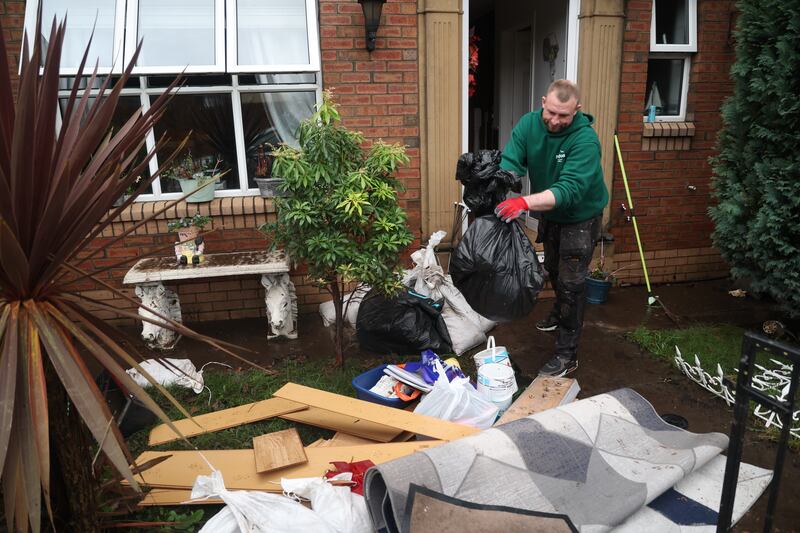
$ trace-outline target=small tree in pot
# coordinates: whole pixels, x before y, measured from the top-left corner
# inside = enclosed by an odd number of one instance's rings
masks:
[[[344,293],[348,284],[354,282],[367,284],[387,294],[392,294],[401,288],[399,255],[414,239],[406,224],[406,214],[398,203],[399,182],[393,175],[399,166],[409,162],[403,146],[376,142],[368,150],[362,150],[363,136],[339,125],[340,117],[330,93],[326,91],[316,113],[300,125],[299,150],[283,145],[273,152],[273,175],[283,178],[283,189],[290,194],[290,198],[276,198],[277,221],[263,225],[259,228],[273,239],[273,246],[283,246],[292,258],[307,264],[309,277],[319,286],[324,288],[332,295],[335,311],[335,346],[337,367],[343,364]]]

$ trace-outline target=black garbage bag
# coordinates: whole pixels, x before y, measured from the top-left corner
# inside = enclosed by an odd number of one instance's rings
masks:
[[[522,189],[521,177],[515,173],[500,169],[501,154],[500,150],[481,150],[474,153],[464,153],[459,158],[456,170],[456,177],[464,186],[463,201],[475,216],[492,214],[496,205],[504,200],[509,191],[520,193]]]
[[[541,266],[531,243],[520,226],[515,222],[505,223],[492,214],[478,218],[470,225],[451,259],[449,271],[454,283],[474,310],[490,320],[500,322],[513,320],[524,317],[532,311],[544,282]]]
[[[404,290],[394,297],[389,298],[374,289],[369,292],[360,305],[358,313],[356,327],[357,335],[361,348],[376,352],[404,354],[418,353],[429,348],[438,354],[453,353],[452,344],[445,322],[441,314],[443,303],[418,294],[411,290]]]

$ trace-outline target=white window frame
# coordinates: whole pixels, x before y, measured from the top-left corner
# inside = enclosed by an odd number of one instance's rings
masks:
[[[683,72],[681,88],[681,95],[679,115],[656,115],[656,122],[682,122],[686,120],[686,114],[688,94],[689,80],[691,69],[691,56],[688,54],[651,53],[648,57],[648,61],[651,59],[679,59],[683,60]],[[644,112],[643,122],[648,122],[648,115]],[[650,89],[646,87],[646,91]]]
[[[305,0],[307,33],[309,56],[309,63],[305,64],[257,65],[238,65],[238,31],[237,0],[226,0],[228,18],[227,47],[227,71],[233,73],[275,73],[298,72],[317,72],[321,70],[320,61],[319,32],[317,14],[317,0]]]
[[[214,0],[214,31],[215,63],[207,65],[182,65],[160,66],[137,66],[132,70],[133,75],[174,74],[182,72],[191,73],[225,73],[225,5],[224,0]],[[127,9],[127,20],[125,44],[125,65],[131,60],[138,44],[138,22],[139,0],[128,0]]]
[[[689,42],[686,44],[665,44],[657,42],[656,27],[656,4],[659,0],[652,0],[652,7],[650,37],[650,52],[697,52],[697,0],[687,0]]]
[[[115,0],[115,12],[114,33],[111,66],[98,66],[98,74],[121,74],[126,63],[123,59],[123,50],[125,30],[126,0]],[[37,13],[39,1],[29,0],[26,4],[24,23],[24,34],[28,37],[29,52],[32,52],[34,43],[33,34],[35,30]],[[62,68],[60,70],[60,76],[73,76],[77,74],[77,67]],[[96,59],[87,56],[87,63],[84,70],[90,74],[93,70]],[[49,34],[52,20],[48,21],[42,20],[42,33]],[[23,54],[24,39],[20,49],[20,58]],[[40,72],[44,69],[40,68]]]

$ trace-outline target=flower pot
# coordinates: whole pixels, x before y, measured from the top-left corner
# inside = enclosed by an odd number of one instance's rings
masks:
[[[284,181],[280,178],[260,178],[256,177],[255,181],[258,185],[261,196],[266,198],[275,197],[284,197],[289,196],[289,192],[283,191],[279,186]]]
[[[586,279],[586,302],[594,304],[599,304],[604,303],[607,299],[608,293],[612,284],[610,281],[600,280],[588,277]]]
[[[214,176],[210,176],[199,173],[194,175],[194,179],[188,180],[179,180],[183,195],[189,193],[198,189],[210,181],[215,181]],[[204,188],[196,193],[192,194],[186,198],[186,202],[191,203],[209,202],[214,199],[215,186],[211,185]]]

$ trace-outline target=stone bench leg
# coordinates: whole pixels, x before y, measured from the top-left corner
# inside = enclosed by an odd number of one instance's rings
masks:
[[[290,339],[298,338],[297,327],[297,302],[295,288],[287,273],[282,274],[262,274],[261,282],[265,289],[265,299],[268,323],[267,339],[271,339],[280,336],[284,336]]]
[[[138,310],[140,316],[154,320],[160,323],[165,323],[164,320],[152,314],[147,308],[180,323],[182,321],[180,304],[178,296],[175,292],[167,288],[160,282],[146,283],[136,285],[135,292],[141,301],[142,305]],[[168,350],[173,348],[180,338],[180,334],[150,322],[143,320],[142,338],[150,348],[155,348],[163,350]]]

